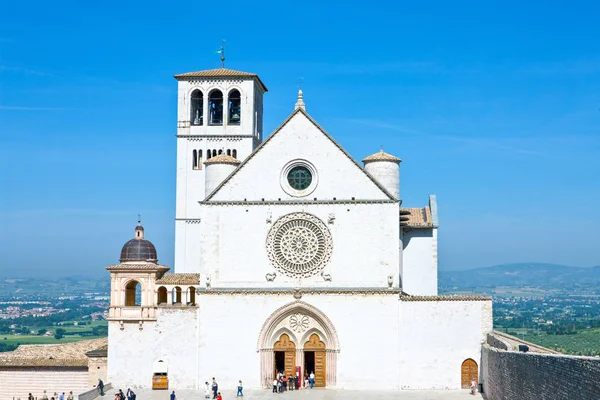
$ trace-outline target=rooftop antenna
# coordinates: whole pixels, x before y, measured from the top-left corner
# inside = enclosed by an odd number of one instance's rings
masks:
[[[138,225],[141,225],[141,216],[142,215],[138,214]]]
[[[217,54],[220,54],[221,66],[221,68],[224,68],[225,56],[225,48],[226,40],[223,39],[221,42],[221,46],[219,50],[218,49]]]

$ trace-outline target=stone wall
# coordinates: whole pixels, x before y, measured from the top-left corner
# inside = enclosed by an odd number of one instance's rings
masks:
[[[0,400],[13,399],[27,399],[28,393],[32,393],[33,397],[42,398],[44,389],[50,398],[54,392],[60,393],[72,391],[78,392],[88,387],[88,367],[55,367],[51,368],[21,367],[0,367]]]
[[[482,348],[482,381],[485,395],[488,400],[520,400],[525,399],[548,400],[573,399],[589,400],[600,399],[600,358],[571,356],[554,354],[528,353],[500,350],[485,343]]]

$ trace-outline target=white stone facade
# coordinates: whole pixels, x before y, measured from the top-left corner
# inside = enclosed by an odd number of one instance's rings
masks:
[[[262,84],[255,75],[236,83],[244,100],[240,125],[231,128],[248,146],[235,154],[242,164],[213,164],[211,174],[189,160],[191,142],[205,147],[205,140],[220,140],[226,149],[231,138],[228,126],[190,126],[189,95],[196,86],[207,92],[218,86],[227,94],[231,71],[215,70],[197,73],[194,81],[179,78],[176,244],[175,274],[165,274],[165,267],[145,262],[133,269],[127,262],[111,267],[112,281],[108,380],[121,387],[151,387],[154,364],[160,360],[168,365],[169,388],[200,388],[214,376],[222,388],[233,388],[241,378],[246,388],[269,387],[276,368],[300,367],[318,369],[319,384],[331,388],[364,389],[460,389],[462,361],[470,358],[479,362],[481,342],[492,328],[491,299],[437,296],[437,207],[433,196],[425,209],[400,209],[399,159],[381,152],[364,168],[348,155],[306,112],[302,102],[287,120],[257,148],[263,138],[256,121],[262,121]],[[142,302],[137,308],[123,304],[124,285],[137,275],[142,282]]]

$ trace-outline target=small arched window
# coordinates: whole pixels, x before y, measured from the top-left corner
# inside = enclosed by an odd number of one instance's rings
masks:
[[[235,148],[232,152],[232,156],[235,158],[237,158],[237,151]]]
[[[230,156],[231,156],[231,151],[229,148],[227,151],[227,155]]]
[[[218,149],[218,153],[220,156],[223,152],[223,151],[221,148],[219,151]]]
[[[202,150],[198,150],[198,154],[197,163],[198,166],[197,169],[202,169],[203,167],[203,159]]]
[[[197,89],[192,92],[191,97],[191,112],[190,117],[191,125],[203,125],[203,93]]]
[[[193,162],[193,169],[198,169],[198,159],[197,150],[193,150],[192,154]]]
[[[196,291],[195,287],[189,287],[188,291],[189,295],[188,300],[188,305],[195,305],[195,297]]]
[[[214,158],[217,154],[217,151],[218,150],[214,149],[212,151],[212,155]]]
[[[175,287],[172,291],[172,303],[175,304],[179,304],[181,303],[182,291],[180,287]]]
[[[241,120],[241,99],[240,92],[235,89],[230,91],[228,97],[228,111],[229,113],[228,124],[235,125],[239,125]]]
[[[168,301],[168,296],[167,289],[164,287],[160,287],[158,290],[157,303],[158,305],[167,303]]]
[[[209,96],[209,121],[210,125],[223,125],[223,95],[221,91],[217,90],[213,90]]]
[[[134,280],[133,280],[126,284],[125,291],[125,306],[129,307],[140,306],[141,304],[141,284]]]

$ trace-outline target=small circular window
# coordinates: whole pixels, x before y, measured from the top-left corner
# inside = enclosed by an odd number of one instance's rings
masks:
[[[297,159],[289,162],[282,169],[280,177],[280,183],[283,190],[292,197],[303,197],[312,193],[315,189],[318,183],[318,174],[316,168],[309,161],[301,159]]]
[[[287,179],[289,184],[293,189],[301,191],[307,189],[310,185],[312,181],[312,175],[309,169],[304,166],[295,166],[288,172]]]

